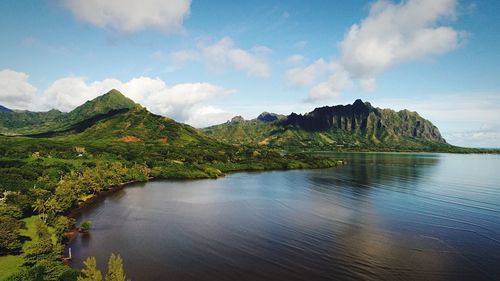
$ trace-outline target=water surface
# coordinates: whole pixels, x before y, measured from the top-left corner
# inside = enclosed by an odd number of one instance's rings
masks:
[[[93,221],[91,235],[79,237],[70,243],[73,254],[72,266],[79,268],[86,257],[95,255],[101,268],[105,268],[105,263],[111,252],[122,254],[127,275],[134,280],[397,280],[500,280],[500,155],[485,155],[354,153],[336,155],[349,161],[345,167],[321,170],[304,170],[251,173],[236,173],[217,180],[173,181],[160,181],[134,185],[111,195],[82,213],[77,220],[89,219]]]

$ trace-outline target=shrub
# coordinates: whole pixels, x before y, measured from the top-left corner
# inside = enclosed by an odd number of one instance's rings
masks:
[[[92,222],[90,220],[87,220],[83,221],[80,225],[80,230],[83,232],[87,232],[91,229],[92,225]]]

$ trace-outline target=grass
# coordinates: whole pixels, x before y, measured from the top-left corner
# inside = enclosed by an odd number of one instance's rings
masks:
[[[9,255],[0,257],[0,281],[4,280],[19,270],[23,262],[23,255],[22,254],[18,255]],[[31,240],[26,241],[23,245],[23,251],[28,247],[38,242],[38,238],[36,234],[35,220],[39,217],[37,216],[32,216],[22,220],[26,223],[26,228],[21,230],[21,235],[29,237]],[[54,234],[54,231],[52,227],[49,227],[49,232],[52,232],[52,238],[54,244],[57,240]]]

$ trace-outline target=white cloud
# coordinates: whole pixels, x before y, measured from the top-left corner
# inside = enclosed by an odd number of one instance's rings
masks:
[[[325,61],[324,59],[319,59],[308,66],[304,67],[296,67],[288,70],[285,74],[285,79],[287,83],[291,86],[300,87],[310,86],[315,83],[320,79],[325,78],[324,76],[329,73],[332,73],[338,66],[334,63]]]
[[[459,40],[459,32],[450,27],[440,26],[440,20],[453,17],[456,9],[456,0],[410,0],[395,4],[389,1],[380,0],[372,4],[368,17],[359,24],[354,24],[340,44],[341,56],[340,61],[346,70],[350,72],[353,77],[362,78],[379,74],[397,63],[439,55],[447,52],[457,47]]]
[[[300,64],[304,59],[304,57],[302,55],[298,54],[292,54],[294,55],[290,55],[287,59],[286,62],[290,64]]]
[[[375,77],[397,64],[441,55],[457,48],[461,40],[461,32],[442,24],[443,20],[454,19],[457,4],[457,0],[410,0],[402,1],[397,4],[387,0],[379,0],[370,5],[369,15],[358,24],[352,25],[343,40],[339,43],[340,57],[328,63],[338,65],[337,69],[330,71],[328,81],[321,81],[310,91],[309,99],[324,98],[338,95],[338,83],[331,83],[335,71],[346,71],[354,82],[359,82],[362,90],[370,92],[375,90],[376,86]],[[309,82],[314,73],[310,70],[315,68],[316,62],[308,66],[300,69],[290,69],[286,76],[287,80],[302,87],[305,81]],[[302,74],[309,76],[305,78],[296,77]],[[334,88],[328,90],[329,85]]]
[[[153,113],[168,116],[183,122],[191,118],[192,109],[213,98],[234,93],[234,90],[230,90],[208,83],[185,83],[168,86],[164,81],[159,78],[142,77],[134,78],[126,82],[115,79],[108,79],[87,83],[83,77],[69,77],[60,79],[54,82],[43,94],[45,101],[45,108],[55,108],[64,111],[69,111],[89,100],[101,95],[114,88],[122,92],[123,94],[144,106]]]
[[[319,84],[312,88],[310,92],[309,99],[311,101],[323,99],[329,97],[335,97],[340,95],[342,91],[346,90],[352,87],[353,82],[349,76],[348,72],[342,69],[337,69],[334,74],[330,76],[328,80]]]
[[[270,76],[270,67],[265,58],[273,51],[265,46],[256,46],[250,50],[246,50],[236,47],[233,40],[227,36],[215,43],[208,45],[202,43],[198,43],[197,50],[184,50],[172,52],[169,56],[174,63],[184,63],[190,61],[203,61],[209,69],[216,71],[223,71],[228,68],[232,68],[246,73],[250,75],[266,78]]]
[[[87,84],[84,78],[80,77],[67,77],[55,81],[42,93],[42,105],[43,109],[47,109],[54,108],[63,111],[69,111],[82,104],[86,101],[94,98],[122,84],[121,81],[114,79],[107,79],[100,81]]]
[[[62,0],[63,6],[70,10],[77,19],[102,28],[110,28],[122,32],[134,32],[149,28],[154,28],[166,33],[174,32],[178,32],[182,30],[184,20],[189,14],[190,10],[191,0],[143,0],[139,1],[135,0]]]
[[[106,79],[98,81],[89,82],[83,77],[67,77],[56,80],[44,91],[37,95],[37,89],[29,83],[27,74],[10,70],[1,70],[0,75],[0,104],[10,108],[19,109],[42,110],[56,109],[67,112],[82,104],[103,94],[114,88],[154,113],[170,117],[182,122],[186,122],[196,126],[210,125],[227,120],[232,114],[206,104],[216,98],[232,94],[236,91],[208,83],[183,83],[169,86],[161,78],[137,77],[125,82],[115,79]]]
[[[21,72],[17,72],[13,70],[6,69],[0,71],[0,104],[9,108],[18,109],[24,109],[31,108],[33,105],[30,103],[34,100],[37,89],[28,82],[29,76],[25,73]]]
[[[211,106],[195,106],[189,110],[189,118],[185,122],[195,127],[201,128],[216,124],[221,124],[235,116],[235,113],[230,112]]]
[[[497,148],[500,148],[500,126],[483,126],[477,130],[473,130],[458,132],[453,132],[449,134],[447,141],[455,145],[469,147]]]
[[[368,92],[372,92],[376,90],[376,79],[372,77],[373,78],[364,78],[359,80],[359,83],[363,91]]]

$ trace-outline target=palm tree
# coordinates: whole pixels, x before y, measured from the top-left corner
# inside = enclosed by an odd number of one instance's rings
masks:
[[[37,199],[33,204],[32,206],[34,211],[39,213],[40,215],[40,217],[45,224],[46,222],[48,217],[46,211],[47,213],[47,206],[45,201],[40,199]]]

